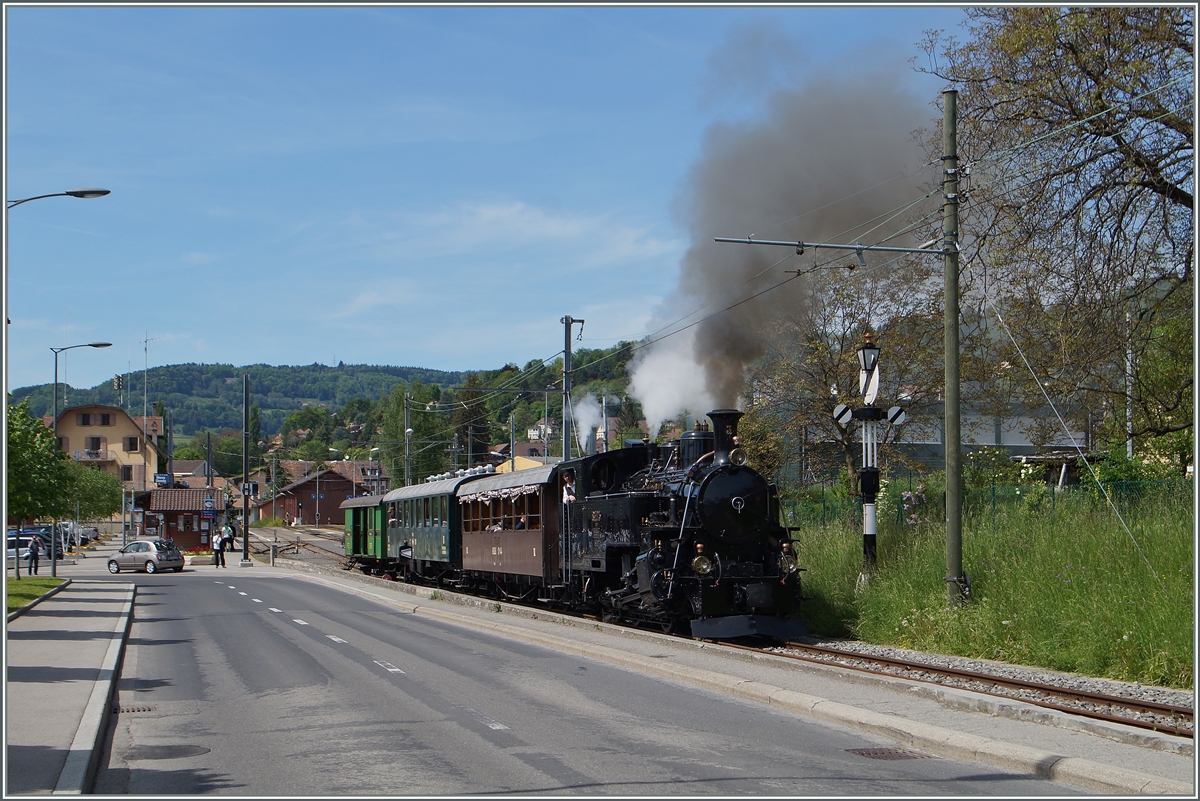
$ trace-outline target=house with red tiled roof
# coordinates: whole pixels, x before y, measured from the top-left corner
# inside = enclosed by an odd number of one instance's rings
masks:
[[[355,484],[335,470],[320,470],[280,489],[274,496],[256,503],[254,518],[276,517],[292,521],[297,525],[341,528],[344,524],[344,514],[340,508],[341,503],[357,494]]]
[[[143,417],[132,418],[121,407],[98,404],[86,404],[63,409],[59,415],[57,427],[58,447],[76,461],[110,472],[118,477],[126,490],[145,491],[154,488],[154,476],[167,462],[165,451],[158,446],[158,435],[161,431],[161,417],[144,418],[147,425],[144,437],[141,426]],[[43,418],[48,427],[54,428],[54,417]]]
[[[192,489],[163,488],[151,491],[145,523],[146,529],[143,536],[160,536],[174,540],[181,550],[210,545],[212,532],[219,531],[225,520],[226,496],[224,489],[215,487]]]

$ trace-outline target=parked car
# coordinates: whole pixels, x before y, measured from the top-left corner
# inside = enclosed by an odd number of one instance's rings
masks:
[[[23,561],[28,559],[31,540],[30,536],[17,536],[10,532],[7,541],[7,556],[11,559],[18,556]]]
[[[20,537],[31,537],[36,536],[41,543],[41,557],[48,558],[51,548],[51,540],[49,532],[44,532],[39,528],[30,529],[26,528],[20,530]],[[57,560],[62,560],[64,556],[64,547],[65,543],[59,538],[55,552]]]
[[[180,573],[184,566],[184,557],[173,541],[160,539],[141,539],[130,543],[117,552],[108,562],[109,573],[118,573],[122,570],[144,570],[148,573],[155,573],[161,570],[170,569]]]

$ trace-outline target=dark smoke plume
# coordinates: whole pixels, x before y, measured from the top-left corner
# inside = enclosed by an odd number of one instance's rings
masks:
[[[715,125],[706,135],[701,160],[694,166],[677,210],[690,232],[691,244],[683,261],[679,288],[655,313],[658,328],[701,306],[708,309],[688,320],[713,315],[690,331],[653,344],[635,366],[631,390],[643,405],[652,428],[682,411],[707,412],[702,406],[735,407],[743,387],[746,367],[764,353],[768,324],[776,311],[803,303],[803,277],[721,314],[713,313],[785,279],[787,271],[838,258],[837,250],[810,251],[797,260],[787,248],[712,242],[716,236],[814,242],[873,243],[904,226],[907,214],[872,232],[880,220],[919,196],[929,173],[913,132],[930,123],[930,104],[903,90],[895,74],[850,77],[828,77],[793,92],[779,92],[770,99],[763,120],[748,123]],[[689,369],[703,376],[702,386],[684,376]],[[911,236],[893,244],[915,246]]]

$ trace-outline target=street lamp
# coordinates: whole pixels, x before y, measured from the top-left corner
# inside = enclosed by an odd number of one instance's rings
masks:
[[[112,343],[104,342],[92,342],[63,347],[51,347],[55,361],[54,381],[53,420],[53,430],[55,453],[58,449],[57,425],[58,415],[58,354],[64,351],[81,347],[104,348],[110,347]],[[55,555],[57,548],[57,521],[52,525],[51,548],[50,560],[51,564],[51,576],[56,578],[56,564]],[[106,195],[108,190],[103,190]]]
[[[61,192],[29,197],[21,199],[6,201],[6,208],[10,209],[18,205],[34,200],[52,197],[63,196],[68,196],[86,199],[97,198],[110,194],[110,190],[99,188],[78,188]]]

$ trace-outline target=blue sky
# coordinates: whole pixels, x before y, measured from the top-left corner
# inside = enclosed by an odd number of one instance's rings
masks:
[[[108,350],[76,349],[59,356],[60,380],[84,388],[143,367],[147,336],[149,363],[393,364],[452,370],[487,369],[553,356],[562,346],[562,315],[587,319],[582,345],[597,348],[646,334],[654,308],[674,290],[690,234],[677,214],[708,131],[715,125],[752,125],[773,93],[838,70],[895,72],[920,102],[932,104],[944,87],[909,64],[926,29],[957,31],[964,13],[953,7],[571,7],[545,8],[327,7],[6,7],[5,12],[5,193],[11,200],[91,185],[113,192],[100,199],[46,198],[11,209],[8,222],[6,381],[8,389],[53,381],[52,347],[108,340]],[[849,106],[831,125],[853,126],[856,110]]]

